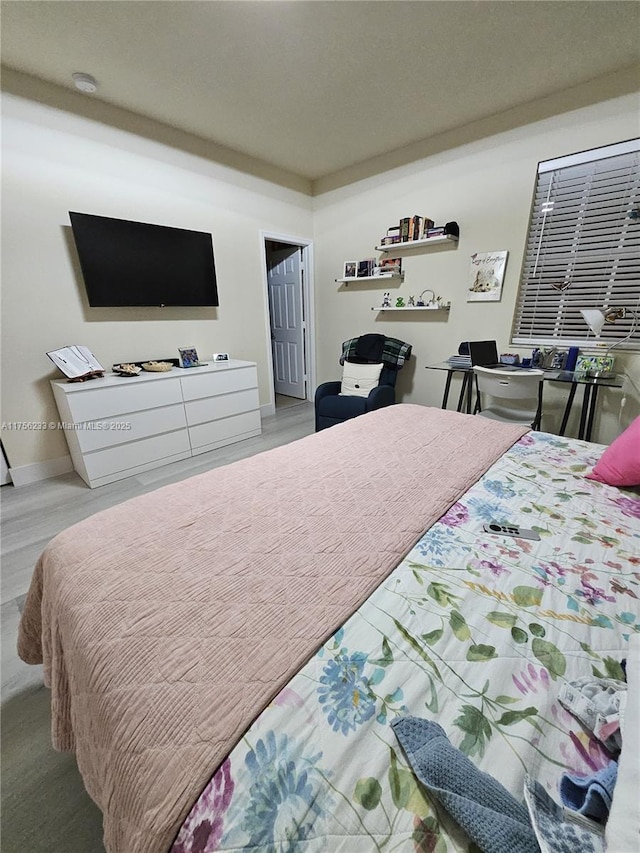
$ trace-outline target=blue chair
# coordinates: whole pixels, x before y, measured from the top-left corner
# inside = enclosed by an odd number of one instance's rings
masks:
[[[340,362],[353,361],[361,363],[383,363],[378,385],[369,392],[368,397],[341,395],[341,381],[331,381],[320,384],[315,392],[315,426],[316,432],[368,412],[394,404],[397,373],[411,353],[411,345],[395,339],[382,336],[367,335],[344,342]],[[380,337],[380,351],[375,353],[376,357],[365,359],[355,353],[364,351],[359,346],[364,338],[369,342],[375,337]],[[369,354],[374,355],[370,350]]]

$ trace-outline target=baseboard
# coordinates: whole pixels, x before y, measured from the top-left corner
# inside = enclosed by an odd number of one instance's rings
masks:
[[[260,412],[262,417],[266,417],[268,416],[275,415],[276,409],[275,405],[275,401],[271,401],[271,402],[264,405],[260,406]]]
[[[24,486],[29,484],[61,475],[74,470],[71,457],[68,455],[63,457],[52,459],[37,463],[10,468],[10,472],[13,483],[16,487]]]

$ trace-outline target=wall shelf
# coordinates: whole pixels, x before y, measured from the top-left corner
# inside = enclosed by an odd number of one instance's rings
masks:
[[[450,309],[450,305],[444,306],[426,306],[394,307],[396,306],[386,307],[376,306],[371,308],[372,311],[382,312],[389,311],[408,311],[412,312],[427,311],[444,311],[448,312]]]
[[[411,249],[423,248],[436,245],[451,244],[457,245],[459,238],[451,234],[423,239],[406,241],[382,246],[376,246],[374,250],[385,253],[389,253]]]
[[[386,274],[371,276],[340,278],[335,279],[336,284],[337,283],[348,285],[350,283],[355,283],[367,281],[387,282],[400,281],[404,280],[404,273],[400,273],[398,274]]]

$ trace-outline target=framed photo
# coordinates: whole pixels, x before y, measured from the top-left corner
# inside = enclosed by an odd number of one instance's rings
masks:
[[[390,274],[394,274],[398,275],[401,274],[402,268],[402,258],[395,258],[385,257],[379,260],[377,270],[379,275]]]
[[[353,278],[357,277],[357,262],[345,262],[344,267],[343,278]]]
[[[500,301],[507,259],[508,251],[501,251],[481,253],[474,253],[471,258],[467,297],[467,302],[480,301]]]
[[[195,347],[189,347],[185,348],[179,348],[178,351],[180,356],[180,360],[182,368],[194,367],[199,365],[199,358]]]
[[[376,265],[376,260],[373,258],[358,261],[357,272],[357,277],[370,277],[373,275],[373,271]]]

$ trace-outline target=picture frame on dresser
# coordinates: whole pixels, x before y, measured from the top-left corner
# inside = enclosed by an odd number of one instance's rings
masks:
[[[180,359],[180,366],[183,368],[189,368],[199,366],[200,362],[196,348],[192,346],[193,347],[178,348]]]

